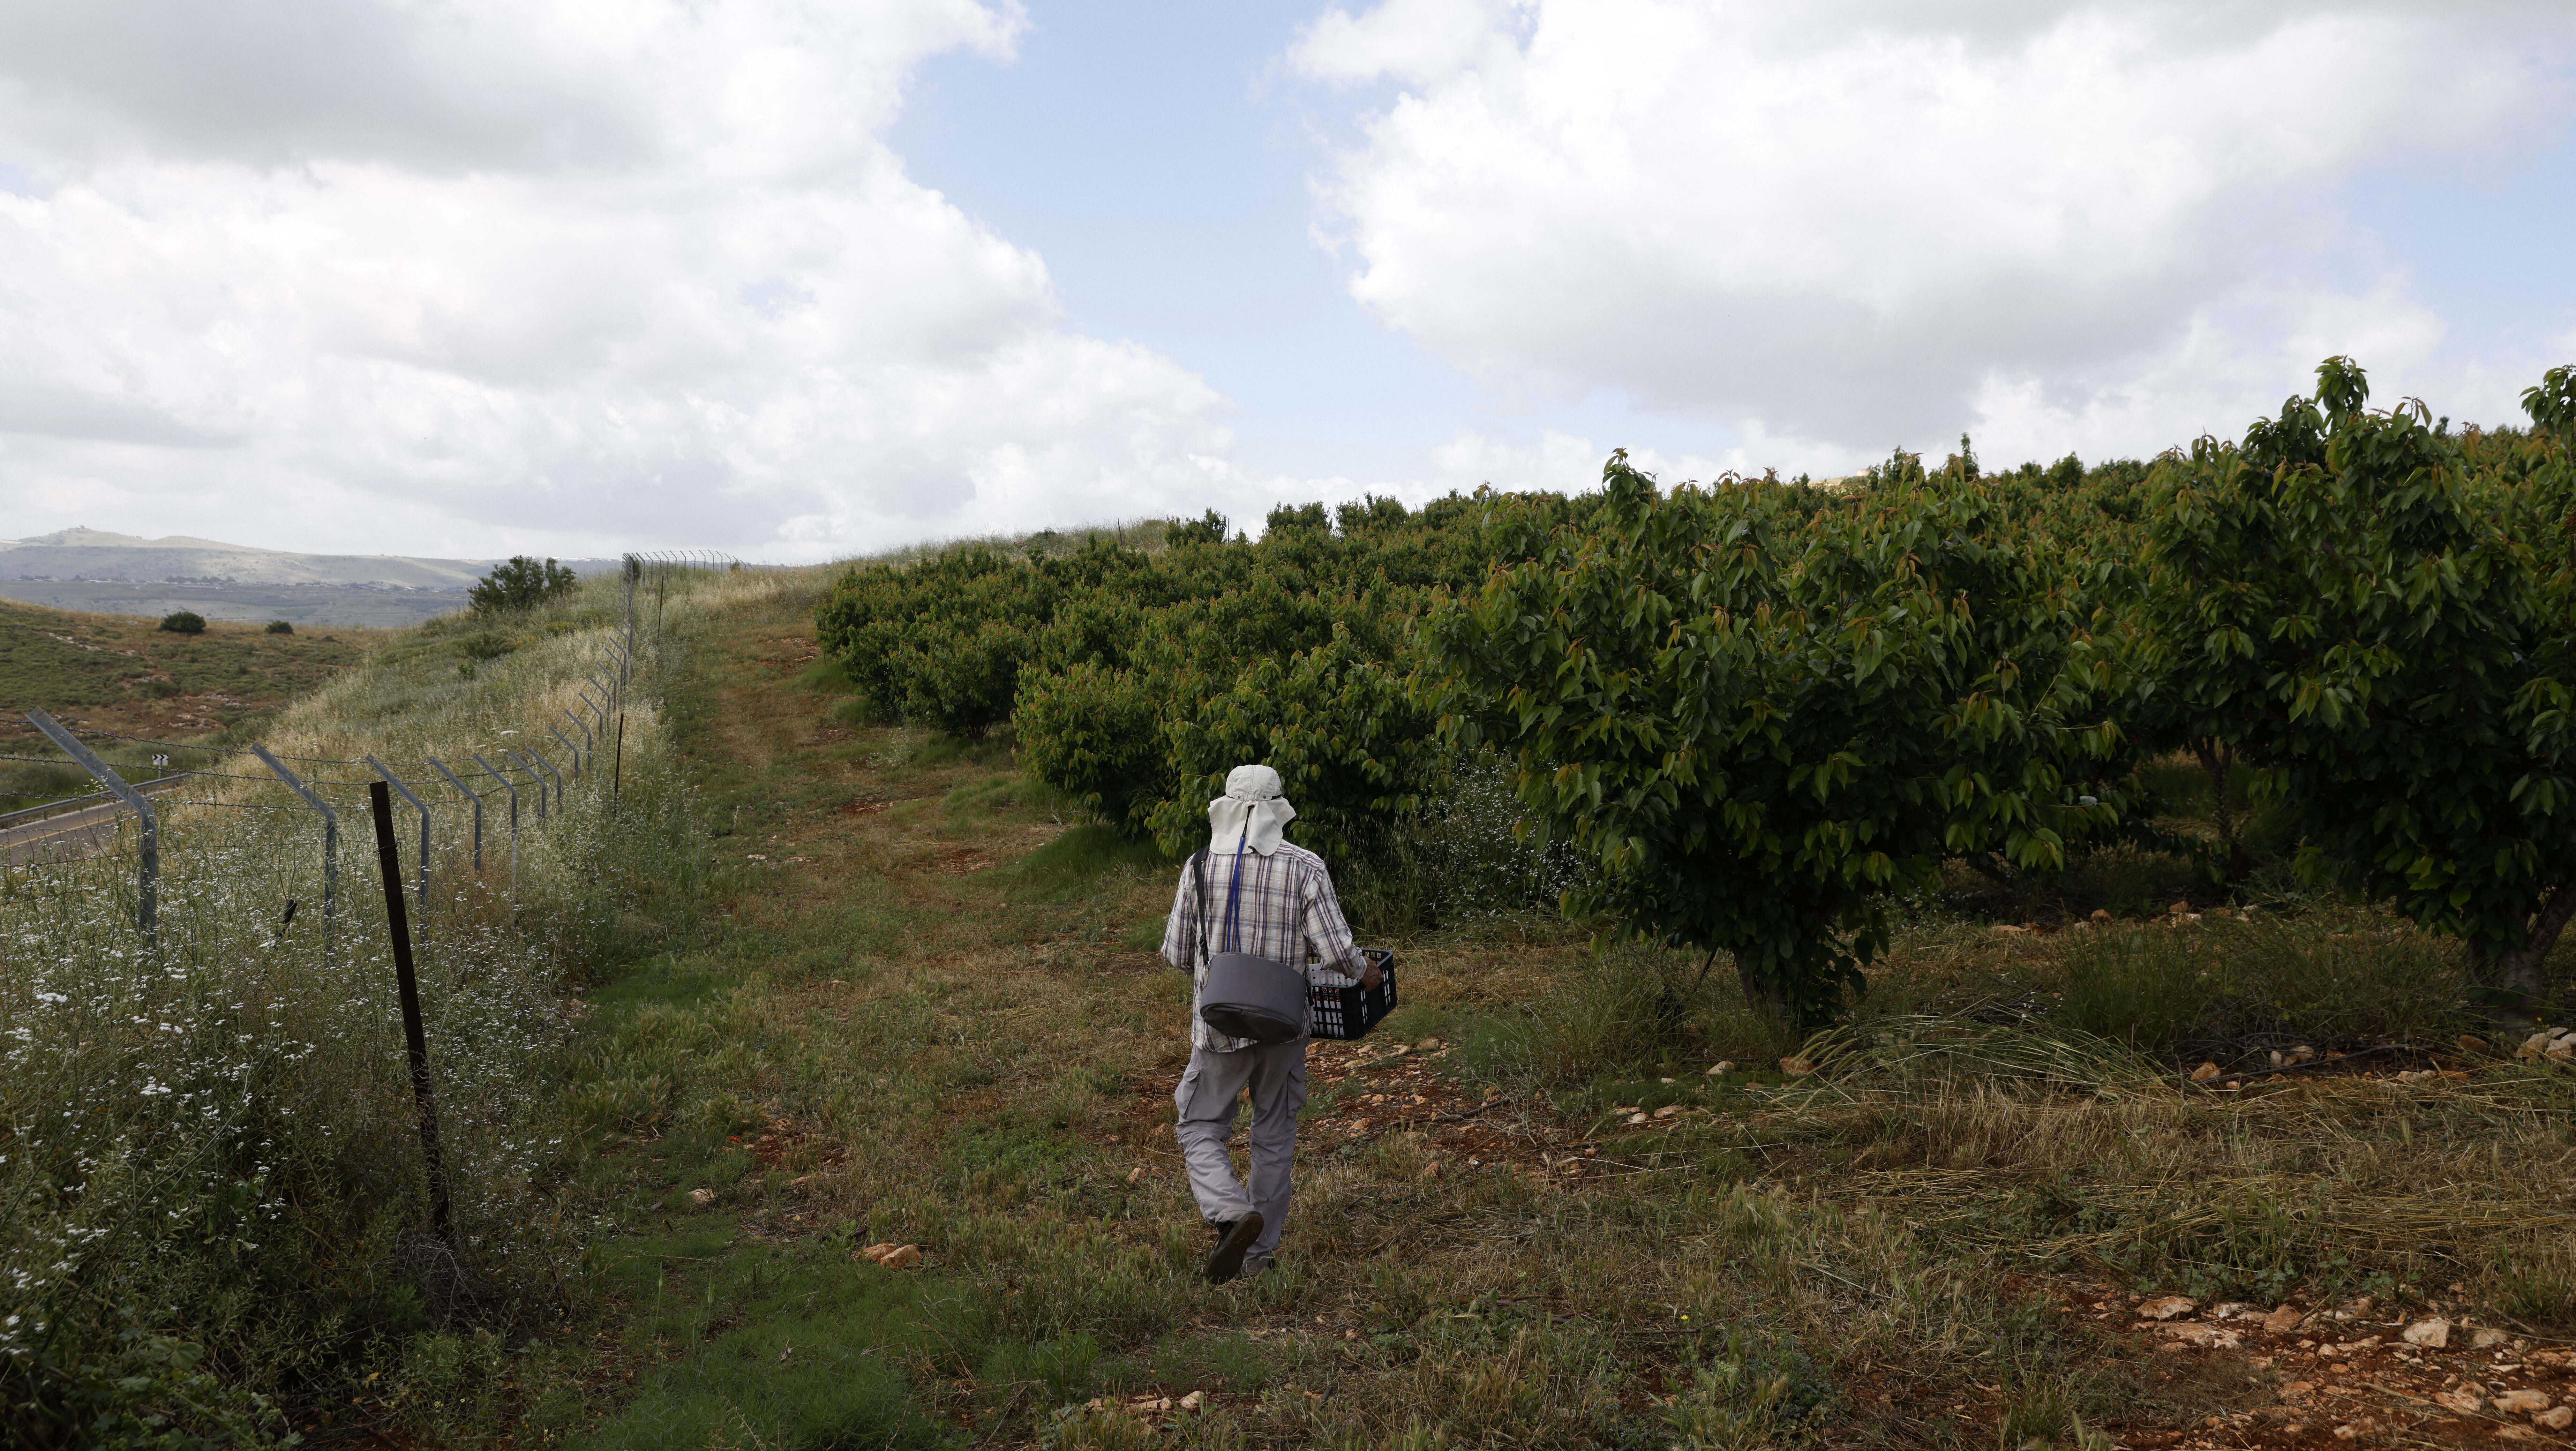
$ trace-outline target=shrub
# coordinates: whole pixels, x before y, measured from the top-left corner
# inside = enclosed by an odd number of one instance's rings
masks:
[[[525,555],[515,556],[499,565],[469,590],[469,603],[475,612],[485,614],[527,609],[570,594],[577,584],[576,572],[551,558],[541,561]]]
[[[163,631],[189,635],[202,634],[206,628],[206,621],[194,611],[180,610],[171,613],[162,618],[158,628]]]
[[[275,635],[290,635],[294,633],[294,628],[291,622],[283,619],[270,621],[265,627],[264,633]]]

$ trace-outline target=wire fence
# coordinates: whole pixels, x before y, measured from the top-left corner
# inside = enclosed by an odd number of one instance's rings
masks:
[[[277,750],[258,742],[231,745],[169,740],[64,724],[40,709],[24,716],[61,754],[0,751],[0,764],[79,768],[101,789],[0,814],[0,868],[15,872],[130,852],[134,861],[131,919],[148,944],[158,933],[163,837],[176,831],[194,841],[218,831],[226,813],[301,813],[317,834],[319,903],[325,923],[338,917],[340,822],[363,807],[370,784],[382,780],[413,817],[417,905],[426,909],[433,873],[463,871],[482,878],[490,855],[515,887],[526,829],[543,827],[564,810],[583,781],[605,776],[611,800],[622,792],[625,722],[639,627],[657,630],[673,581],[698,573],[739,571],[746,566],[721,550],[679,550],[627,555],[622,622],[604,637],[596,662],[569,682],[569,700],[539,718],[436,754],[328,756]],[[137,746],[151,751],[153,776],[130,780],[100,755],[111,747],[131,756]]]
[[[560,1057],[585,1010],[572,989],[632,946],[656,893],[692,901],[704,868],[660,705],[686,614],[768,586],[723,562],[643,559],[521,617],[438,626],[368,657],[243,738],[176,741],[27,712],[38,733],[0,741],[0,766],[58,792],[75,770],[97,787],[0,816],[0,1364],[40,1365],[62,1335],[113,1346],[133,1323],[196,1337],[223,1323],[230,1353],[247,1365],[260,1332],[227,1321],[247,1295],[277,1309],[277,1357],[309,1354],[300,1325],[332,1323],[395,1275],[445,1308],[578,1274],[578,1246],[545,1197],[564,1169],[565,1121],[662,1122],[693,1107],[629,1085],[564,1085]],[[476,653],[506,633],[506,654]]]

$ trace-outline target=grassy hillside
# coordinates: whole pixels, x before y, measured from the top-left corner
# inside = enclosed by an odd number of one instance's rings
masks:
[[[90,728],[174,740],[193,740],[270,715],[378,648],[394,632],[341,626],[270,636],[260,625],[212,622],[201,636],[162,632],[152,620],[116,615],[75,613],[0,599],[0,741],[10,753],[23,753],[38,738],[22,714],[37,707]],[[86,779],[68,770],[0,765],[0,811],[88,788]]]

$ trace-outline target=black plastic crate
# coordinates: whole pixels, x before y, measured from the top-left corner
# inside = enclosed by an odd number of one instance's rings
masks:
[[[1370,990],[1332,970],[1309,968],[1312,1033],[1315,1038],[1346,1040],[1361,1038],[1398,1006],[1396,962],[1392,952],[1382,949],[1362,949],[1362,955],[1381,970],[1379,987]]]

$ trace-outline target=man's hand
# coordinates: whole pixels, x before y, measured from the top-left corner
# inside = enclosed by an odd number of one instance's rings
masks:
[[[1379,985],[1382,979],[1381,971],[1375,962],[1363,959],[1364,969],[1357,977],[1363,989],[1374,991]]]

